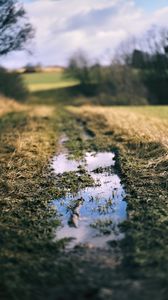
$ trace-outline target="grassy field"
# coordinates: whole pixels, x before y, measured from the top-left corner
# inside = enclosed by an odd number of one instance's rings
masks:
[[[128,196],[128,220],[125,224],[126,234],[126,238],[122,245],[124,254],[124,263],[128,268],[128,273],[130,270],[130,265],[134,266],[133,276],[140,276],[136,274],[138,269],[143,278],[156,278],[166,279],[168,270],[167,249],[168,241],[166,237],[168,230],[168,179],[168,119],[165,118],[167,107],[162,108],[158,107],[110,107],[112,108],[84,106],[79,108],[69,107],[70,111],[84,120],[87,127],[97,136],[98,140],[107,146],[110,141],[117,147],[119,155],[119,162],[122,176],[127,188]],[[158,299],[164,299],[164,295],[160,295]]]
[[[1,201],[1,251],[0,298],[6,300],[26,300],[61,299],[65,300],[74,299],[126,300],[130,299],[145,300],[152,298],[156,300],[167,300],[168,256],[168,194],[167,190],[168,166],[168,107],[104,107],[89,105],[91,101],[78,95],[78,91],[66,81],[62,81],[62,74],[53,74],[32,74],[24,75],[32,91],[29,101],[25,104],[19,104],[13,100],[0,98],[0,133],[1,177],[0,181]],[[49,167],[50,158],[58,151],[58,140],[62,133],[66,133],[71,138],[67,146],[75,158],[90,150],[98,151],[105,150],[116,151],[118,171],[126,187],[128,207],[128,220],[122,224],[122,229],[125,233],[125,238],[119,243],[113,245],[109,251],[84,248],[75,249],[67,253],[63,251],[65,242],[59,242],[54,238],[59,221],[54,208],[50,205],[52,199],[58,197],[79,184],[75,177],[68,178],[65,176],[63,182],[53,175]],[[83,129],[94,133],[93,138],[88,142],[82,140]],[[82,184],[86,183],[86,178],[82,177]]]
[[[151,106],[139,106],[131,107],[131,111],[136,113],[136,114],[140,113],[145,116],[151,118],[149,117],[154,117],[162,119],[168,120],[168,106],[155,106],[149,105]],[[126,111],[130,111],[130,107],[124,107],[125,112]],[[123,110],[123,107],[121,107],[121,110]],[[119,107],[118,109],[120,109]]]
[[[107,122],[109,127],[113,127],[113,129],[117,128],[121,133],[130,136],[131,140],[133,138],[139,141],[145,139],[150,142],[160,143],[168,148],[168,106],[164,107],[151,106],[137,107],[110,107],[112,108],[100,107],[85,106],[81,108],[72,108],[72,110],[78,114],[92,115],[95,119],[96,115],[104,116]]]
[[[28,86],[30,91],[35,91],[46,90],[62,88],[69,87],[76,85],[78,82],[72,79],[64,77],[63,71],[59,71],[61,72],[42,73],[38,73],[24,74],[23,77],[25,82]]]

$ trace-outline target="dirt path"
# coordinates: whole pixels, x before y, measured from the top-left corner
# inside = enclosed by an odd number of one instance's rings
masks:
[[[167,161],[162,158],[161,163],[154,164],[155,160],[159,161],[161,157],[166,157],[166,150],[162,144],[141,139],[141,143],[121,130],[113,123],[107,123],[106,118],[102,115],[81,112],[80,120],[79,115],[72,115],[61,108],[48,108],[46,116],[44,106],[41,113],[36,105],[36,112],[27,110],[2,114],[0,122],[1,148],[1,177],[0,186],[1,196],[1,240],[1,254],[0,295],[2,300],[37,300],[102,299],[125,300],[130,299],[149,300],[147,299],[163,300],[167,298],[168,261],[167,256],[167,185],[166,181],[167,169]],[[121,225],[126,237],[120,241],[113,241],[108,249],[98,249],[89,245],[68,250],[65,247],[65,241],[59,241],[55,240],[60,220],[52,203],[53,199],[59,199],[65,196],[68,189],[74,193],[92,184],[91,179],[86,172],[80,174],[81,180],[73,173],[70,179],[66,174],[62,177],[53,174],[48,167],[52,158],[58,151],[58,138],[64,133],[70,139],[65,143],[71,158],[80,159],[87,152],[116,152],[116,170],[124,183],[127,191],[127,206],[128,220]],[[83,126],[87,132],[92,133],[92,138],[88,140],[84,138]]]

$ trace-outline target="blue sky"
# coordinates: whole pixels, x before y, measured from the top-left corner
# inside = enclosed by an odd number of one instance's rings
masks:
[[[164,26],[168,26],[168,0],[24,0],[24,5],[30,19],[36,30],[36,38],[29,44],[28,48],[32,51],[32,56],[26,52],[18,52],[9,54],[6,58],[1,58],[1,63],[8,67],[18,67],[30,63],[41,63],[45,65],[66,65],[69,57],[77,50],[82,49],[89,54],[91,60],[100,61],[104,63],[109,61],[120,43],[124,40],[133,35],[139,35],[153,25]]]
[[[135,4],[140,7],[142,8],[147,12],[152,12],[158,10],[158,9],[166,7],[168,4],[168,0],[135,0]]]
[[[142,8],[146,11],[151,12],[157,10],[157,9],[165,7],[167,4],[168,6],[168,0],[136,0],[134,1],[136,5]],[[36,0],[25,0],[22,2],[34,2],[38,0]],[[44,1],[49,1],[47,0],[41,0]],[[62,1],[60,0],[55,0],[56,1]],[[51,0],[51,1],[55,1],[53,0]],[[128,0],[124,0],[126,1]]]

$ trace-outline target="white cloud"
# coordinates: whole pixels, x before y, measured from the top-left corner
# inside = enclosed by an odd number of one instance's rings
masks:
[[[45,64],[65,64],[68,58],[72,53],[80,48],[88,52],[91,58],[105,60],[108,55],[112,55],[116,46],[124,39],[128,36],[134,34],[138,34],[146,28],[153,24],[160,25],[166,25],[168,10],[168,6],[152,13],[148,13],[136,6],[134,0],[70,0],[38,0],[26,2],[25,6],[31,21],[36,29],[36,37],[33,48],[35,54],[31,57],[24,53],[10,54],[6,60],[6,65],[10,66],[21,65],[30,61],[35,62],[41,62]]]

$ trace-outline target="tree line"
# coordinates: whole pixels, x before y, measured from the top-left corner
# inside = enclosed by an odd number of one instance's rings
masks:
[[[68,66],[66,70],[66,75],[76,79],[80,82],[79,89],[80,93],[90,97],[97,103],[104,104],[134,105],[145,104],[168,104],[168,32],[167,28],[161,28],[153,27],[139,37],[132,37],[121,43],[117,49],[116,54],[107,67],[98,63],[90,63],[89,59],[84,52],[79,51],[70,58]],[[34,29],[29,21],[26,12],[19,0],[0,0],[0,57],[7,55],[10,51],[22,50],[26,48],[27,42],[34,37]],[[0,68],[0,92],[9,97],[13,97],[19,100],[24,100],[27,94],[27,90],[20,75],[14,72],[10,73],[3,68]],[[40,68],[28,65],[26,69],[27,72],[34,72]]]
[[[65,73],[69,76],[72,76],[80,82],[81,91],[85,94],[96,97],[97,101],[101,104],[139,105],[144,104],[168,104],[168,33],[168,29],[153,27],[140,37],[133,37],[121,43],[116,52],[116,54],[108,66],[104,66],[100,64],[91,64],[85,52],[79,51],[70,58],[68,67]]]

